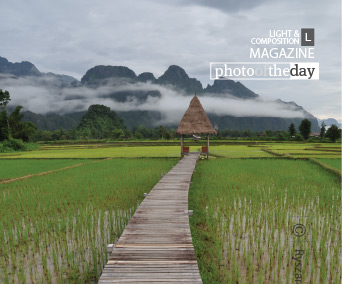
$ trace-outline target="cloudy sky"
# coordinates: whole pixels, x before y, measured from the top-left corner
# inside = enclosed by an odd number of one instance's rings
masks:
[[[12,0],[0,2],[1,19],[0,32],[1,38],[0,55],[12,62],[29,61],[35,64],[40,71],[71,75],[80,79],[88,69],[96,65],[121,65],[129,67],[138,74],[145,71],[153,72],[156,77],[162,75],[169,65],[175,64],[184,68],[190,76],[198,78],[205,87],[208,83],[212,84],[209,78],[209,63],[215,61],[249,61],[250,38],[255,37],[266,37],[270,29],[288,29],[315,28],[315,61],[320,62],[320,81],[242,81],[247,87],[266,98],[279,98],[285,101],[294,101],[319,118],[333,117],[341,121],[341,5],[339,0],[333,0],[328,2],[307,0],[296,1],[292,0],[282,1],[258,0],[241,1],[237,0],[127,0],[123,1],[103,0],[92,1],[86,0]]]

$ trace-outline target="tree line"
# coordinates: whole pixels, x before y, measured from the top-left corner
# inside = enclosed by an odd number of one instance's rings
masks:
[[[17,150],[25,148],[23,142],[33,141],[38,128],[31,122],[23,122],[22,119],[24,115],[21,112],[22,106],[17,106],[11,114],[9,115],[7,110],[7,106],[11,100],[10,95],[8,91],[4,91],[0,88],[0,107],[3,109],[0,113],[0,141],[4,141],[5,148],[13,149]]]
[[[139,140],[143,139],[150,140],[169,140],[178,138],[175,133],[175,129],[169,129],[164,126],[158,126],[154,128],[148,128],[143,125],[133,126],[130,130],[126,127],[122,119],[119,118],[117,114],[108,107],[101,105],[91,105],[86,113],[82,118],[78,126],[67,130],[61,128],[54,131],[38,130],[36,126],[31,122],[22,122],[23,116],[21,112],[22,106],[17,106],[11,114],[8,115],[7,106],[11,100],[9,92],[0,89],[0,106],[2,110],[0,113],[0,142],[3,141],[11,146],[19,147],[22,142],[27,142],[67,140],[85,140],[94,139],[117,140]],[[297,131],[293,122],[289,127],[287,131],[274,131],[268,130],[264,131],[236,130],[219,130],[215,139],[239,139],[262,140],[285,141],[302,141],[306,140],[313,141],[329,139],[334,142],[341,137],[341,130],[334,124],[326,131],[326,124],[322,123],[319,137],[310,137],[311,131],[311,122],[307,119],[303,119]]]

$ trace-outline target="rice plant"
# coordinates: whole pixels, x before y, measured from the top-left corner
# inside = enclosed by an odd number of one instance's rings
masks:
[[[342,256],[341,249],[341,191],[339,178],[309,161],[281,159],[218,159],[199,162],[194,175],[189,197],[189,207],[195,211],[190,221],[194,245],[202,278],[204,283],[294,283],[300,276],[303,283],[341,283],[341,271],[340,260]],[[300,236],[304,229],[297,225],[303,225],[306,230],[304,235]],[[295,270],[300,267],[300,274]]]
[[[90,283],[97,280],[107,259],[106,248],[107,244],[113,243],[118,239],[130,218],[143,198],[143,193],[148,191],[159,181],[161,174],[165,174],[177,161],[173,159],[168,160],[160,159],[114,159],[85,164],[79,167],[53,173],[46,175],[0,185],[0,283]]]

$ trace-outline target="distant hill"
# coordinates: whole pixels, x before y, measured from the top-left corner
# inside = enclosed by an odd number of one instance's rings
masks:
[[[199,93],[203,92],[202,84],[196,79],[194,78],[190,78],[187,74],[184,69],[180,67],[175,65],[171,65],[165,72],[165,73],[156,80],[156,83],[162,85],[172,85],[184,90],[189,93],[193,94],[195,93]]]
[[[101,66],[96,66],[88,70],[84,76],[82,77],[81,82],[87,84],[97,84],[106,83],[106,79],[118,78],[129,79],[134,80],[132,81],[137,81],[137,77],[135,73],[130,69],[126,67],[122,66],[107,66],[99,65]]]
[[[23,121],[30,121],[37,125],[38,129],[52,131],[60,128],[67,129],[78,126],[83,116],[86,112],[85,111],[66,114],[62,115],[51,113],[44,115],[34,113],[30,111],[23,111],[24,116]]]
[[[24,61],[20,63],[13,63],[9,62],[6,58],[0,57],[0,73],[7,74],[15,75],[16,76],[40,76],[41,74],[39,70],[31,63],[26,61]]]
[[[165,98],[166,94],[161,93],[163,89],[157,86],[171,87],[182,94],[192,96],[196,93],[201,97],[229,98],[234,97],[241,100],[257,100],[261,97],[240,83],[232,80],[215,80],[212,85],[203,88],[201,82],[194,78],[190,78],[183,68],[172,64],[158,79],[151,72],[144,72],[138,75],[132,70],[124,66],[108,66],[100,65],[89,69],[80,81],[70,76],[51,73],[42,73],[30,62],[11,63],[6,58],[0,57],[0,89],[11,77],[13,82],[19,81],[20,77],[33,82],[34,88],[44,87],[44,91],[53,93],[54,97],[68,102],[69,106],[75,106],[74,110],[69,110],[66,114],[64,109],[49,113],[45,115],[34,113],[25,105],[24,119],[36,123],[39,129],[53,130],[61,127],[67,129],[77,126],[85,112],[85,102],[91,98],[86,93],[92,93],[101,88],[114,91],[98,93],[95,103],[92,99],[91,103],[103,104],[103,101],[112,101],[119,104],[118,109],[114,109],[128,127],[143,124],[147,127],[154,127],[159,125],[163,117],[163,113],[158,111],[144,111],[137,109],[124,111],[121,107],[133,100],[141,105],[148,100]],[[228,114],[219,116],[212,113],[207,113],[213,124],[217,124],[220,130],[229,129],[243,130],[247,129],[254,130],[286,130],[291,122],[298,126],[303,117],[294,118],[272,117],[236,117]],[[319,131],[317,119],[294,102],[286,102],[279,100],[273,101],[286,110],[292,111],[296,110],[301,113],[312,122],[312,131]],[[177,125],[166,125],[171,128]],[[10,86],[8,91],[14,96],[11,91]],[[142,84],[147,82],[151,84]],[[23,86],[19,86],[24,90]],[[130,88],[122,88],[128,86]]]
[[[330,126],[334,124],[340,128],[341,128],[342,124],[337,121],[337,120],[333,118],[330,118],[322,120],[318,119],[318,123],[320,127],[321,125],[321,124],[324,120],[325,125],[330,127]]]
[[[122,120],[117,116],[116,112],[112,111],[110,108],[103,105],[91,105],[86,113],[83,115],[79,124],[77,127],[77,130],[84,133],[86,137],[91,138],[98,138],[109,137],[111,132],[118,129],[124,129],[126,128]]]
[[[272,131],[281,130],[287,130],[290,124],[293,123],[298,128],[302,120],[301,118],[291,118],[247,117],[219,116],[209,113],[208,116],[213,125],[217,125],[219,130],[227,129],[226,126],[229,125],[229,130],[251,130],[255,131],[274,130]],[[29,111],[24,111],[24,121],[32,121],[37,125],[39,129],[52,131],[60,128],[69,129],[78,125],[86,112],[77,112],[63,115],[53,114],[42,115],[33,113]],[[129,128],[136,126],[143,125],[147,127],[154,127],[159,125],[154,123],[162,119],[161,113],[153,111],[126,111],[124,112],[117,112],[118,117],[122,119],[125,125]],[[166,125],[169,129],[178,127],[175,123],[174,125]],[[312,131],[318,131],[318,126],[312,125]],[[316,123],[314,119],[310,119],[312,123]]]
[[[28,76],[32,77],[32,80],[36,79],[38,82],[38,80],[43,84],[47,84],[51,83],[59,87],[74,86],[71,84],[77,84],[78,80],[70,76],[66,75],[55,74],[51,72],[45,73],[40,72],[33,64],[27,61],[23,61],[19,63],[13,63],[9,62],[6,58],[0,56],[0,74],[13,76],[18,77],[28,77]],[[0,82],[1,85],[1,79]]]
[[[123,66],[107,66],[99,65],[88,70],[81,80],[82,84],[93,85],[104,85],[109,84],[112,82],[118,83],[119,82],[145,82],[149,81],[158,85],[170,85],[189,94],[194,95],[192,94],[211,93],[220,96],[224,96],[228,93],[233,96],[245,99],[257,98],[259,96],[247,88],[239,82],[235,82],[232,80],[215,80],[213,85],[209,85],[205,88],[203,88],[201,82],[194,78],[189,77],[183,68],[172,64],[157,80],[151,72],[145,72],[137,76],[133,70]]]

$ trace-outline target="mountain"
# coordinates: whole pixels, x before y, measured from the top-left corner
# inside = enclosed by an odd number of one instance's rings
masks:
[[[203,90],[207,93],[220,94],[225,97],[227,93],[239,98],[248,99],[250,99],[260,97],[252,91],[247,88],[239,82],[236,82],[232,80],[215,80],[212,86],[208,84],[207,87]]]
[[[155,83],[156,79],[153,74],[154,73],[148,72],[144,72],[142,73],[138,76],[138,80],[141,82],[146,82],[150,81],[151,83]]]
[[[41,74],[39,70],[31,63],[26,61],[24,61],[20,63],[13,63],[9,62],[6,58],[0,57],[0,73],[7,74],[15,75],[16,76],[40,76]]]
[[[156,82],[157,84],[164,85],[172,85],[180,89],[182,89],[191,94],[204,92],[203,91],[202,85],[197,79],[193,78],[190,78],[186,73],[184,69],[180,67],[175,65],[171,65],[165,72],[162,76],[160,76]]]
[[[78,81],[74,78],[70,76],[57,74],[51,72],[45,73],[40,72],[33,64],[27,61],[23,61],[19,63],[13,63],[9,62],[6,58],[0,56],[0,77],[6,78],[11,77],[16,78],[29,77],[32,82],[36,82],[38,84],[44,85],[48,85],[60,88],[76,86]]]
[[[327,119],[322,120],[318,119],[317,118],[319,126],[321,126],[321,124],[324,120],[325,125],[330,127],[330,126],[334,124],[340,128],[341,128],[342,124],[342,123],[339,123],[336,119],[332,118],[329,118]]]
[[[115,78],[118,79],[128,79],[133,81],[137,81],[137,77],[135,73],[130,69],[126,67],[122,66],[107,66],[99,65],[101,66],[96,66],[88,70],[84,76],[82,77],[81,82],[87,84],[97,84],[102,82],[100,81],[105,81],[101,83],[106,83],[107,81],[106,80]]]
[[[52,131],[61,128],[65,129],[69,129],[77,126],[80,122],[82,118],[86,111],[81,112],[77,112],[61,115],[53,113],[49,113],[45,115],[37,114],[30,111],[23,111],[24,116],[23,121],[30,121],[34,123],[39,129]]]
[[[158,79],[150,72],[144,72],[138,75],[132,70],[124,66],[112,66],[98,65],[88,70],[80,81],[70,76],[51,73],[42,73],[30,62],[11,63],[6,58],[0,57],[0,88],[9,90],[12,96],[11,105],[15,106],[15,98],[22,97],[17,103],[27,108],[27,100],[33,97],[36,104],[29,104],[37,107],[33,113],[32,109],[26,110],[24,119],[36,123],[39,129],[53,130],[61,127],[67,129],[74,127],[81,121],[82,116],[89,105],[102,103],[109,104],[118,114],[128,127],[143,124],[147,127],[154,127],[165,123],[165,112],[155,110],[159,105],[159,100],[168,99],[169,93],[163,93],[164,88],[160,88],[161,85],[168,89],[171,85],[173,93],[177,92],[181,95],[192,96],[196,93],[201,97],[232,98],[243,101],[261,100],[260,96],[240,83],[232,80],[215,80],[212,85],[203,88],[201,82],[194,78],[190,78],[184,69],[172,64]],[[236,117],[229,115],[216,115],[212,113],[207,113],[213,124],[217,124],[220,130],[226,129],[275,130],[286,130],[291,122],[298,126],[303,117],[293,118],[268,117],[266,108],[264,117]],[[312,131],[319,131],[317,119],[294,102],[286,102],[279,100],[273,101],[282,109],[301,113],[312,122]],[[55,111],[42,115],[35,112],[44,112],[44,101],[55,108]],[[140,110],[139,106],[147,103],[154,107],[150,110]],[[67,112],[61,105],[65,106],[66,101],[69,107]],[[48,100],[44,98],[44,94],[49,95]],[[166,125],[173,128],[177,125]],[[29,97],[27,92],[31,92]]]

